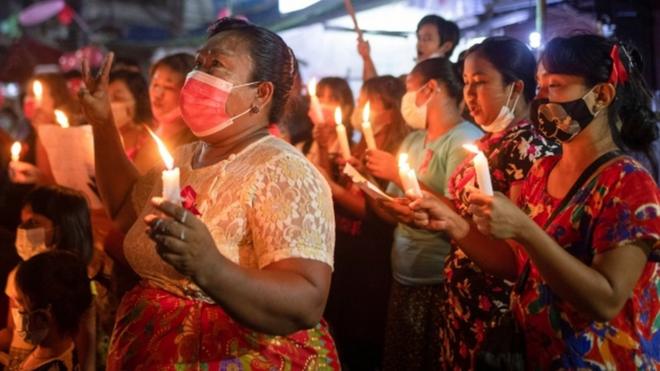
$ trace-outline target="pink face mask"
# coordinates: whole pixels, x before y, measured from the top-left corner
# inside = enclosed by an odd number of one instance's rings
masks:
[[[251,111],[254,107],[250,107],[243,112],[231,117],[226,111],[226,103],[232,89],[256,84],[259,82],[254,82],[238,85],[234,85],[227,81],[203,72],[195,70],[189,73],[180,94],[179,104],[182,116],[186,124],[197,137],[202,137],[214,134],[228,127],[233,124],[235,119],[244,115]]]

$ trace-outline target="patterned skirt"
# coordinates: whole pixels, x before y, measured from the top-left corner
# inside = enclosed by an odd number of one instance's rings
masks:
[[[442,285],[406,286],[393,280],[391,288],[390,300],[388,310],[383,366],[383,370],[431,371],[439,369],[439,354],[438,335],[442,320],[442,313],[437,309],[441,307],[444,297]]]
[[[333,340],[324,321],[312,329],[299,331],[287,336],[272,336],[250,330],[237,323],[217,305],[185,297],[179,297],[143,281],[124,296],[117,313],[117,319],[110,345],[107,370],[280,370],[334,370],[340,368]]]

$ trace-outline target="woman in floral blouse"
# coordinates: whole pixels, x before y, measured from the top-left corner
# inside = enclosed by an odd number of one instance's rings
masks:
[[[525,45],[519,41],[508,37],[492,37],[473,47],[468,51],[464,64],[464,99],[472,117],[487,133],[475,144],[487,155],[494,189],[513,198],[519,194],[521,182],[537,159],[557,153],[559,146],[543,137],[528,119],[529,103],[535,92],[535,58]],[[455,239],[450,254],[445,261],[444,271],[445,275],[444,288],[447,293],[447,299],[444,303],[445,322],[440,330],[441,360],[445,369],[461,370],[474,368],[474,356],[486,334],[497,324],[499,319],[509,308],[510,285],[500,278],[482,272],[474,262],[462,252]],[[464,217],[468,217],[467,189],[476,184],[472,155],[459,165],[449,181],[449,194],[457,211]],[[502,109],[509,109],[513,116],[510,120],[504,119],[500,113]]]
[[[536,164],[523,184],[517,207],[501,193],[491,197],[475,191],[468,197],[474,221],[481,234],[470,234],[471,244],[460,245],[484,270],[520,283],[511,300],[512,311],[525,336],[528,369],[658,369],[660,365],[660,308],[658,289],[660,285],[660,191],[647,171],[637,162],[618,151],[620,142],[631,148],[645,149],[658,135],[655,116],[650,109],[650,96],[641,76],[641,59],[638,53],[619,43],[594,35],[581,35],[568,38],[556,38],[547,44],[538,72],[542,98],[536,100],[532,112],[536,124],[545,135],[561,140],[563,155],[544,158]],[[445,212],[443,204],[426,198],[415,205],[417,222],[433,229],[447,229],[451,235],[466,236],[469,225]],[[583,181],[578,181],[587,167],[595,171]]]

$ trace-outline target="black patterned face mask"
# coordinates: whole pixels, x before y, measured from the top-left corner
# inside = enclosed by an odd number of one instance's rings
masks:
[[[567,142],[571,140],[593,121],[600,111],[596,109],[596,93],[592,89],[579,99],[567,102],[551,102],[546,98],[539,98],[532,101],[531,106],[530,117],[532,121],[543,135],[550,139],[557,140],[561,142]]]

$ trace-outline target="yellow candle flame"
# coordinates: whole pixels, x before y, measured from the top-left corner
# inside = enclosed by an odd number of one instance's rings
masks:
[[[342,120],[342,112],[340,107],[337,107],[335,110],[334,117],[336,125],[343,125]]]
[[[399,168],[401,169],[405,169],[409,168],[408,161],[408,154],[406,153],[402,153],[400,154],[399,155]]]
[[[38,80],[34,80],[32,87],[33,93],[36,99],[40,101],[43,95],[43,88],[42,83]]]
[[[174,166],[174,160],[173,158],[162,141],[151,129],[147,127],[149,133],[156,143],[160,154],[168,170],[172,170]]]
[[[463,147],[465,149],[476,154],[478,154],[481,152],[477,146],[473,144],[464,144]]]
[[[367,102],[365,106],[364,107],[362,116],[363,122],[368,124],[369,123],[370,113],[370,102]]]
[[[22,151],[22,146],[20,142],[17,141],[13,143],[10,150],[11,154],[11,157],[13,161],[17,161],[20,157],[21,149]]]
[[[316,96],[316,92],[317,82],[316,78],[312,78],[308,83],[308,86],[307,89],[309,97]]]
[[[69,125],[69,121],[65,113],[60,110],[55,110],[54,112],[56,119],[57,123],[63,128],[67,128],[71,125]]]

